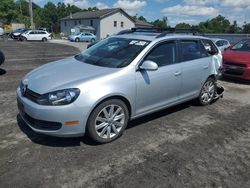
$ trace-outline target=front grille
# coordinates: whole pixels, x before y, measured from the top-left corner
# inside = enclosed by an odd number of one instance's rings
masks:
[[[37,99],[41,96],[40,94],[36,93],[31,90],[27,88],[27,89],[23,96],[31,100],[32,101],[37,103]]]
[[[236,63],[232,62],[224,62],[225,65],[230,65],[228,66],[232,65],[231,66],[243,67],[247,67],[247,65],[245,64]]]
[[[23,116],[23,117],[33,128],[41,130],[51,130],[51,131],[60,129],[62,126],[62,124],[58,122],[54,122],[48,121],[39,120],[35,119],[28,115],[29,114],[24,113]]]

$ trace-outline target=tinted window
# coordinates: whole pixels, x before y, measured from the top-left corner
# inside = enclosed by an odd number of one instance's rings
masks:
[[[86,36],[91,36],[91,34],[89,33],[85,33]]]
[[[36,32],[32,31],[28,34],[36,34],[34,33]]]
[[[162,66],[169,65],[175,63],[176,51],[176,47],[175,42],[169,42],[161,44],[156,47],[149,53],[145,59],[146,60],[150,60],[156,62],[159,67]]]
[[[199,41],[181,41],[180,44],[181,57],[181,61],[188,61],[198,59],[203,57],[206,56],[205,50],[202,49],[200,45]]]

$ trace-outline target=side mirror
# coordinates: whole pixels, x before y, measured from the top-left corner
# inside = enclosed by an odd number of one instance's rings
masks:
[[[154,62],[150,60],[147,60],[143,62],[139,68],[143,70],[154,71],[158,69],[158,65]]]

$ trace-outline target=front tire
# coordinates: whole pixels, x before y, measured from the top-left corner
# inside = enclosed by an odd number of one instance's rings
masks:
[[[200,92],[198,99],[197,98],[199,105],[200,105],[204,106],[210,104],[213,100],[216,90],[216,83],[215,79],[211,78],[208,78],[204,84],[203,85]]]
[[[42,38],[42,41],[45,42],[47,41],[47,38],[43,37],[45,38]]]
[[[87,131],[90,138],[99,143],[107,143],[112,141],[116,139],[121,136],[128,123],[129,115],[128,109],[124,102],[118,99],[112,99],[103,102],[95,108],[89,117],[87,124]]]
[[[77,38],[76,37],[75,42],[80,42],[80,40],[81,39]]]

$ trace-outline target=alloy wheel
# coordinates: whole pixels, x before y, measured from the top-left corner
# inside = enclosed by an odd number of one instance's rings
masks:
[[[110,139],[118,135],[124,126],[125,122],[125,113],[122,107],[121,106],[112,104],[112,105],[105,106],[99,113],[96,118],[95,121],[95,129],[98,136],[104,139]]]

